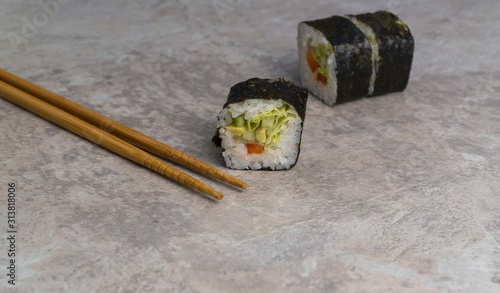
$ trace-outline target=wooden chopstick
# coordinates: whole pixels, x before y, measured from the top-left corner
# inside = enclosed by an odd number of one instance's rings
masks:
[[[172,161],[219,180],[244,189],[248,186],[245,182],[221,171],[207,164],[158,141],[128,127],[107,117],[100,114],[62,97],[54,93],[27,81],[8,72],[0,69],[0,81],[3,81],[67,112],[132,144],[141,149]]]
[[[144,166],[156,172],[201,192],[220,200],[223,196],[221,193],[173,167],[161,160],[118,138],[76,117],[56,107],[2,81],[0,81],[0,96],[5,99],[45,119],[70,131],[119,155]]]

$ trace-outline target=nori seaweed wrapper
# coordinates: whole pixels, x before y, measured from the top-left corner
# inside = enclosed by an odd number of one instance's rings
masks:
[[[308,95],[308,90],[300,87],[289,81],[282,78],[272,79],[267,79],[253,78],[246,81],[238,83],[231,88],[226,102],[223,107],[224,108],[230,104],[243,102],[249,99],[276,100],[282,100],[293,106],[303,121],[305,120],[306,106]]]
[[[367,96],[372,72],[371,47],[369,40],[359,28],[349,20],[340,16],[332,16],[332,17],[310,21],[305,21],[305,23],[321,32],[331,44],[336,58],[337,68],[335,73],[337,77],[337,95],[336,104],[353,100],[358,98]]]
[[[252,78],[246,81],[241,82],[231,87],[227,100],[223,107],[224,109],[230,104],[243,102],[250,99],[275,100],[280,100],[280,99],[294,107],[301,119],[303,124],[305,119],[307,99],[308,99],[308,90],[300,87],[289,81],[282,78],[271,79]],[[219,137],[217,130],[212,140],[217,146],[221,146],[221,140]]]
[[[409,78],[413,56],[414,46],[414,40],[408,27],[399,20],[398,16],[386,11],[377,11],[379,12],[354,15],[358,20],[368,25],[374,30],[379,48],[379,60],[377,66],[376,76],[373,95],[379,95],[391,92],[402,91],[406,88]]]

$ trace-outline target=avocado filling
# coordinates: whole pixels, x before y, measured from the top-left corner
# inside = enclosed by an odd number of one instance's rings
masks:
[[[267,149],[277,142],[279,138],[281,130],[284,124],[290,120],[297,118],[297,115],[293,109],[288,105],[283,105],[282,107],[278,108],[274,105],[273,110],[260,113],[256,116],[248,120],[244,118],[244,114],[236,117],[230,125],[226,126],[226,130],[230,132],[235,136],[248,143],[257,143]]]
[[[308,47],[308,60],[309,66],[312,72],[315,79],[324,83],[325,85],[328,78],[328,69],[327,71],[328,57],[334,52],[330,43],[326,44],[318,44],[313,46],[311,43],[312,40],[309,40]]]

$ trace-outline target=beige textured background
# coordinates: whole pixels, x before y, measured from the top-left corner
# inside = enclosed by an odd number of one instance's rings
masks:
[[[394,0],[390,1],[261,1],[60,0],[49,16],[36,1],[6,1],[0,4],[0,67],[123,123],[249,182],[248,190],[241,191],[186,171],[226,194],[218,203],[111,153],[0,99],[0,291],[24,292],[500,292],[500,2],[495,0],[463,1]],[[373,11],[381,9],[395,11],[409,26],[417,42],[410,82],[405,92],[361,100],[329,108],[310,95],[299,162],[290,172],[233,171],[225,168],[218,149],[210,142],[218,113],[232,84],[254,77],[281,77],[298,81],[296,30],[298,21],[329,16]],[[7,284],[6,199],[7,182],[16,182],[18,217],[18,278],[16,287]],[[33,23],[34,18],[39,28],[22,30],[26,20]],[[12,33],[24,38],[23,44],[11,44]]]

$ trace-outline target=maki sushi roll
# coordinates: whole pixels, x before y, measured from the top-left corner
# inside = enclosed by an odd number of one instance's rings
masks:
[[[299,24],[298,35],[301,79],[302,85],[327,104],[331,106],[336,103],[349,101],[367,95],[372,70],[371,47],[368,39],[349,19],[339,16],[334,16],[325,19],[303,22]]]
[[[414,49],[414,39],[407,25],[402,22],[397,16],[391,13],[382,11],[370,13],[348,16],[368,37],[372,48],[373,71],[368,95],[372,96],[384,94],[392,92],[403,91],[406,87],[409,79]]]
[[[401,21],[397,16],[389,12],[379,11],[374,13],[342,16],[333,16],[328,18],[301,22],[298,27],[298,41],[300,64],[300,70],[302,85],[307,88],[316,96],[329,106],[367,96],[372,96],[404,90],[408,82],[414,50],[414,41],[408,26]]]
[[[218,115],[217,128],[213,141],[224,149],[222,153],[226,166],[233,169],[272,170],[284,170],[293,167],[298,159],[303,125],[305,116],[308,91],[292,83],[281,78],[275,79],[266,79],[252,78],[231,87],[227,101]]]

